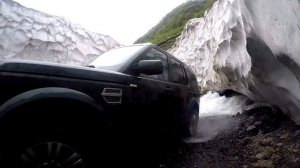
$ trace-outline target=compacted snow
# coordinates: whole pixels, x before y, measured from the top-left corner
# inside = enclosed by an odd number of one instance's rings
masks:
[[[199,84],[204,91],[210,90],[219,91],[227,89],[231,89],[241,93],[256,101],[268,103],[279,106],[284,112],[288,113],[295,122],[300,124],[300,71],[299,67],[300,63],[300,0],[219,0],[214,5],[205,15],[205,17],[191,20],[186,26],[181,35],[177,40],[175,45],[171,50],[172,53],[192,67],[196,72]]]
[[[6,0],[0,0],[0,59],[21,59],[45,61],[79,65],[83,64],[92,58],[99,55],[108,50],[115,47],[120,46],[120,44],[110,37],[105,35],[90,32],[78,25],[72,23],[64,18],[53,16],[31,9],[22,6],[14,1]]]

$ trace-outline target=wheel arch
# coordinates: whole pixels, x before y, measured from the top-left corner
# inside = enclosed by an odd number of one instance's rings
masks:
[[[8,114],[26,105],[34,104],[36,102],[40,100],[46,100],[51,99],[52,101],[56,99],[59,100],[66,100],[75,102],[79,102],[82,104],[92,108],[93,109],[99,112],[103,112],[103,107],[99,104],[97,104],[93,98],[84,93],[72,89],[66,88],[52,87],[48,87],[46,88],[40,88],[24,92],[20,94],[15,96],[4,103],[0,108],[0,119],[7,115]]]

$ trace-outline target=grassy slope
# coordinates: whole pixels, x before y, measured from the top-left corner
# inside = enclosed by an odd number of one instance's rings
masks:
[[[138,39],[135,43],[141,43],[150,42],[156,44],[165,49],[171,48],[170,47],[174,44],[176,37],[178,37],[181,33],[185,25],[190,19],[195,18],[203,17],[205,10],[206,10],[211,7],[216,0],[196,0],[192,1],[188,1],[186,2],[174,9],[163,18],[157,25],[152,28],[143,36]]]

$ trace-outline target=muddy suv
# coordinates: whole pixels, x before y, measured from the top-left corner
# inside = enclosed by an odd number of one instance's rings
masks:
[[[2,160],[11,167],[35,167],[90,167],[98,164],[100,154],[99,149],[105,154],[105,144],[109,143],[111,137],[117,133],[128,136],[145,132],[149,135],[170,133],[182,136],[189,136],[194,134],[198,120],[199,100],[200,94],[195,75],[189,67],[171,55],[152,44],[141,44],[111,50],[96,58],[84,67],[27,61],[0,61],[0,119],[1,139],[0,148]]]

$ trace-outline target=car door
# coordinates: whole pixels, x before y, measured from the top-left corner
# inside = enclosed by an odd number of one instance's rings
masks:
[[[133,64],[133,65],[137,63],[142,60],[158,60],[162,61],[163,65],[163,73],[156,75],[152,75],[138,74],[136,77],[136,83],[132,84],[136,87],[132,89],[132,95],[134,95],[135,99],[133,102],[135,105],[135,113],[138,117],[135,122],[138,123],[139,128],[147,129],[148,132],[165,132],[168,128],[166,120],[169,116],[170,98],[173,90],[172,86],[169,82],[169,70],[167,54],[164,53],[153,47],[151,47],[139,56],[137,60]]]
[[[172,84],[173,91],[170,100],[172,105],[170,108],[172,111],[173,121],[176,126],[180,126],[184,121],[186,116],[185,116],[187,112],[188,98],[188,89],[187,84],[188,82],[185,71],[181,62],[175,58],[173,57],[169,57],[169,79]]]

